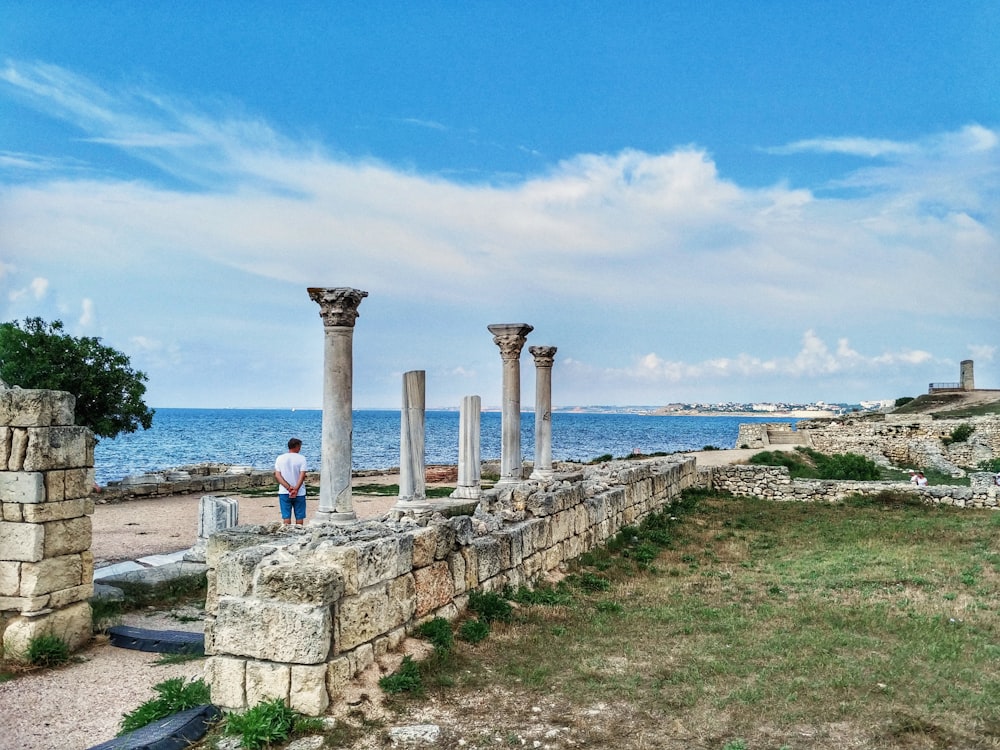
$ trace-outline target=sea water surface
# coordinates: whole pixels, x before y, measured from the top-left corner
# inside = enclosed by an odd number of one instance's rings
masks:
[[[99,441],[95,450],[96,480],[101,484],[136,474],[206,461],[271,469],[276,456],[286,450],[287,440],[294,436],[304,441],[302,450],[310,469],[319,470],[322,414],[320,410],[234,409],[195,409],[157,408],[151,429]],[[587,461],[602,455],[625,456],[637,449],[642,453],[691,451],[705,447],[734,448],[740,423],[794,421],[771,418],[726,417],[654,416],[632,413],[554,413],[552,417],[553,460]],[[399,466],[400,416],[399,410],[359,410],[353,412],[353,469],[380,469]],[[459,412],[454,410],[426,411],[425,454],[427,464],[456,464],[458,453]],[[501,413],[484,411],[481,416],[481,459],[500,459]],[[534,415],[530,411],[521,414],[523,458],[530,461],[534,452]]]

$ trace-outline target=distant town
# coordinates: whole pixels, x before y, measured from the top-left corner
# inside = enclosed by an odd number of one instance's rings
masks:
[[[794,418],[832,417],[859,411],[878,411],[891,408],[894,404],[894,399],[873,401],[864,401],[854,404],[818,401],[810,403],[772,402],[741,403],[735,402],[705,403],[672,403],[661,406],[616,406],[604,405],[561,407],[554,407],[552,411],[560,413],[623,413],[656,416],[726,416]]]

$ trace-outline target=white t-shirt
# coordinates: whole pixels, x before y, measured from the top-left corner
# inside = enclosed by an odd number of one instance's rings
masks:
[[[299,453],[287,452],[278,456],[275,463],[275,471],[279,472],[288,484],[293,486],[298,482],[300,475],[306,472],[306,458]],[[297,497],[301,497],[306,495],[306,487],[304,481],[298,492]],[[279,487],[279,494],[283,494],[288,491],[283,487]]]

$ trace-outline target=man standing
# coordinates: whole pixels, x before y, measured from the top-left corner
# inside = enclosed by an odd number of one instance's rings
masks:
[[[306,469],[306,460],[300,453],[302,442],[299,438],[290,438],[287,444],[289,451],[276,458],[274,475],[278,483],[278,496],[281,515],[284,524],[290,524],[293,509],[296,524],[302,525],[304,521],[306,508],[306,489],[305,485]]]

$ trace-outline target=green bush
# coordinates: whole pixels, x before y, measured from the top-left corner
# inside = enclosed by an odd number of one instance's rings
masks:
[[[609,453],[607,454],[603,454],[594,458],[587,463],[591,464],[598,464],[614,460],[614,456]]]
[[[509,602],[502,597],[492,592],[482,592],[474,590],[469,594],[468,610],[477,613],[480,618],[488,623],[497,621],[504,622],[510,622],[513,618],[513,610]]]
[[[42,634],[31,639],[28,646],[27,659],[29,663],[36,666],[49,668],[65,664],[69,659],[69,646],[63,637],[51,634]]]
[[[549,606],[564,605],[571,603],[573,598],[571,593],[561,583],[557,586],[539,586],[533,589],[522,586],[509,596],[511,600],[524,605],[545,605]]]
[[[900,397],[895,400],[894,405],[897,408],[909,403],[913,401],[914,397],[905,396],[907,397]]]
[[[479,619],[471,619],[464,622],[460,627],[458,633],[458,638],[471,644],[475,644],[484,640],[490,634],[490,627],[488,623]]]
[[[178,677],[169,679],[154,686],[158,697],[145,702],[131,712],[124,715],[119,732],[119,736],[143,727],[150,723],[187,709],[210,703],[209,688],[203,680],[197,679],[185,684],[184,678]]]
[[[275,743],[283,743],[295,734],[299,733],[321,731],[323,723],[319,720],[303,716],[289,707],[280,698],[258,704],[244,712],[231,714],[226,718],[225,731],[226,736],[241,736],[241,747],[253,750],[272,747]]]
[[[453,633],[450,624],[445,618],[437,617],[420,625],[416,631],[418,635],[429,640],[436,649],[443,652],[447,652],[451,650],[454,640]]]
[[[419,664],[413,660],[410,655],[406,655],[397,671],[379,680],[379,686],[387,693],[400,693],[404,692],[418,694],[422,692],[423,688]]]
[[[977,467],[982,471],[986,471],[995,473],[1000,472],[1000,457],[982,461],[981,461]]]
[[[821,479],[871,481],[881,479],[881,470],[873,461],[857,454],[848,453],[824,457],[818,467]]]
[[[968,423],[964,423],[954,428],[950,434],[950,436],[944,440],[945,444],[966,442],[975,430],[974,426]]]

